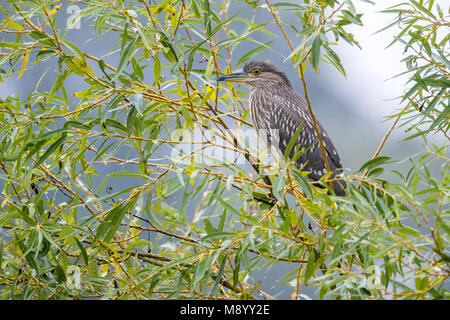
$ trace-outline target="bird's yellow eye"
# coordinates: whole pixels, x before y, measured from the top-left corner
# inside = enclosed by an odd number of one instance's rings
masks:
[[[250,72],[255,76],[259,76],[261,73],[261,69],[257,68],[254,69]]]

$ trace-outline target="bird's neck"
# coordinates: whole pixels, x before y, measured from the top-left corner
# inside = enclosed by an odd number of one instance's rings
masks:
[[[277,95],[283,96],[284,93],[293,89],[292,88],[285,85],[282,85],[278,86],[274,85],[269,88],[265,87],[252,87],[250,91],[249,97],[250,99],[258,97],[259,99],[263,99],[266,101],[270,101],[270,97]]]

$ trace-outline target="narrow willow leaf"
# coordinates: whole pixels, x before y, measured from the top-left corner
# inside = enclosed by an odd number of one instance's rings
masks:
[[[168,40],[166,35],[162,33],[163,37],[160,41],[163,46],[164,46],[166,50],[162,50],[163,54],[169,61],[173,63],[178,62],[178,57],[174,48],[170,41]]]
[[[83,245],[78,239],[77,237],[73,237],[73,238],[75,241],[81,252],[82,257],[84,262],[86,266],[89,264],[89,259],[86,251]]]
[[[22,218],[29,224],[33,226],[35,226],[37,222],[30,217],[30,213],[28,207],[24,205],[22,208],[22,210],[18,209],[18,211],[17,211]]]
[[[62,267],[58,264],[55,267],[55,272],[56,278],[59,283],[65,283],[67,280],[65,273]]]
[[[144,81],[144,75],[141,67],[134,57],[131,60],[132,65],[134,73],[135,74],[136,74],[141,81]]]
[[[19,49],[22,45],[21,43],[9,42],[2,41],[1,43],[0,41],[0,47],[5,48],[15,49]]]
[[[314,250],[311,250],[308,257],[305,271],[304,276],[304,282],[307,282],[311,277],[314,273],[316,268],[316,261],[315,254]]]
[[[211,78],[212,73],[213,69],[213,57],[212,55],[208,61],[208,62],[207,66],[205,70],[204,76],[206,80],[210,80]]]
[[[214,196],[219,203],[229,212],[233,213],[238,216],[240,216],[240,214],[238,210],[233,207],[233,206],[228,203],[218,195],[216,194],[214,194]]]
[[[85,74],[87,74],[93,76],[94,74],[93,70],[91,68],[87,63],[84,57],[78,58],[80,57],[75,57],[71,56],[73,57],[68,57],[64,59],[65,62],[68,68],[76,74],[81,76],[85,76]]]
[[[191,288],[191,292],[194,290],[197,284],[204,276],[206,272],[211,266],[211,262],[212,255],[207,255],[204,259],[197,262],[192,276]]]
[[[368,173],[367,177],[368,176],[369,177],[374,177],[378,176],[384,172],[384,168],[376,168],[372,170]]]
[[[60,41],[66,46],[70,48],[79,58],[84,58],[84,55],[82,51],[73,43],[65,39],[61,39]]]
[[[117,206],[111,210],[103,221],[98,228],[97,232],[97,236],[103,239],[103,241],[108,242],[113,238],[121,223],[127,211],[130,207],[131,202],[126,202]]]
[[[112,80],[116,80],[119,77],[126,67],[127,63],[129,62],[131,58],[134,54],[134,50],[136,45],[136,39],[133,39],[125,49],[120,58],[119,64],[116,72],[112,78]]]
[[[292,151],[292,149],[298,140],[298,138],[303,127],[303,121],[302,121],[296,130],[294,134],[289,141],[284,152],[284,158],[287,159],[291,158],[293,154],[291,151]]]
[[[388,162],[391,158],[392,157],[384,156],[379,156],[378,158],[372,159],[368,161],[360,168],[358,172],[360,172],[366,169],[370,169],[369,170],[380,165]]]
[[[222,276],[224,272],[226,263],[228,258],[229,253],[227,251],[225,255],[226,256],[224,256],[220,265],[219,272],[212,278],[215,278],[215,282],[214,286],[211,291],[210,297],[214,297],[217,296],[219,287],[219,284],[222,279]]]
[[[154,75],[155,83],[158,83],[161,76],[161,66],[160,61],[158,55],[155,55],[154,60]]]
[[[433,122],[428,131],[430,131],[441,124],[443,121],[444,123],[444,119],[449,119],[450,108],[448,105],[436,118]]]
[[[274,40],[272,40],[258,46],[244,54],[238,61],[236,64],[236,68],[237,67],[244,63],[255,56],[256,55],[262,52],[266,49],[270,47]]]
[[[20,25],[14,22],[15,21],[11,18],[9,18],[9,20],[8,18],[6,22],[5,20],[4,26],[7,26],[15,30],[22,31],[24,30],[23,26]]]
[[[25,257],[30,266],[37,271],[39,270],[38,266],[36,262],[33,258],[31,253],[28,253]],[[27,252],[26,247],[23,242],[18,236],[19,235],[15,234],[15,241],[18,245],[19,247],[22,252]]]
[[[310,199],[314,199],[314,197],[311,185],[310,184],[305,177],[301,175],[298,171],[292,170],[290,173],[300,185],[303,191],[307,196]]]
[[[137,117],[137,112],[136,108],[131,108],[128,114],[127,119],[127,126],[126,124],[127,130],[127,134],[130,138],[133,132],[133,128],[135,123],[136,115]]]
[[[35,30],[34,30],[29,33],[28,34],[29,37],[43,45],[55,48],[57,48],[57,45],[56,41],[47,34],[43,32]]]
[[[71,71],[67,70],[66,69],[63,73],[63,74],[58,75],[58,76],[47,97],[46,101],[47,105],[51,103],[52,103],[53,98],[56,93],[61,87],[66,78],[71,74]]]
[[[137,93],[133,95],[132,99],[134,107],[141,117],[144,113],[144,103],[143,96],[141,93]]]
[[[334,259],[330,261],[330,264],[334,264],[335,263],[339,260],[345,257],[353,252],[355,248],[357,248],[361,242],[365,240],[370,234],[370,232],[368,232],[363,235],[354,243],[353,243],[351,247],[350,247],[338,256],[334,258]]]
[[[107,73],[105,68],[106,66],[105,62],[103,60],[99,60],[98,63],[99,66],[104,75],[106,76],[109,81],[113,81],[112,80],[109,74]]]
[[[327,56],[331,64],[333,64],[334,67],[346,77],[345,69],[344,68],[341,62],[339,57],[332,49],[325,45],[322,47],[327,54]]]
[[[133,171],[129,170],[122,170],[120,171],[113,172],[106,174],[110,177],[138,177],[146,179],[148,178],[148,176],[140,172]]]
[[[229,237],[234,235],[234,233],[230,232],[217,232],[209,234],[201,239],[203,240],[201,241],[206,241],[214,239],[229,238]]]
[[[28,64],[29,57],[30,51],[30,49],[28,49],[25,54],[23,58],[23,62],[20,72],[18,76],[18,78],[19,80],[25,71]]]
[[[60,138],[49,147],[46,151],[38,160],[35,164],[34,167],[36,168],[42,163],[59,147],[65,142],[66,138],[66,134],[63,134]]]
[[[325,0],[327,4],[333,8],[334,8],[335,0]]]
[[[184,118],[185,119],[187,124],[189,128],[193,129],[194,124],[191,116],[187,108],[183,105],[181,105],[181,111]]]
[[[151,246],[152,244],[152,242],[144,239],[139,239],[130,243],[123,252],[123,254],[122,254],[124,257],[129,253],[136,248],[140,246]]]
[[[285,172],[282,172],[281,174],[274,179],[273,188],[273,194],[279,201],[283,203],[284,202],[284,198],[285,178]]]
[[[319,35],[317,35],[314,40],[312,45],[311,54],[311,63],[314,70],[317,71],[318,69],[318,65],[320,58],[320,50],[322,43],[321,36]]]
[[[151,51],[151,48],[146,35],[140,24],[135,24],[136,29],[139,35],[140,40],[141,39],[144,46],[147,50]]]

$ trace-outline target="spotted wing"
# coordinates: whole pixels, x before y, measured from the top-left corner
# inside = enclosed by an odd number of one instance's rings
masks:
[[[316,134],[311,116],[303,99],[294,92],[290,92],[282,95],[277,95],[273,97],[271,102],[272,116],[269,120],[270,126],[277,134],[271,136],[270,142],[276,144],[283,155],[291,139],[300,125],[303,124],[298,138],[290,152],[290,159],[294,156],[296,148],[303,148],[307,151],[301,155],[297,161],[298,167],[303,167],[303,170],[312,172],[307,177],[317,181],[327,172],[325,163],[319,141]],[[343,167],[342,166],[339,156],[331,140],[323,127],[316,118],[317,123],[324,145],[331,170],[335,172]],[[335,183],[335,190],[337,194],[344,194],[342,186]]]

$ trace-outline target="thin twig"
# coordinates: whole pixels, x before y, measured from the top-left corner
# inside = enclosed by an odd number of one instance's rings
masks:
[[[313,112],[308,94],[305,80],[305,76],[302,64],[300,64],[299,67],[301,74],[302,74],[301,79],[304,91],[305,98],[311,117],[313,121],[314,128],[319,141],[325,164],[328,173],[331,171],[323,140],[320,133],[315,116]],[[276,23],[280,29],[290,48],[294,51],[294,48],[286,34],[276,15],[268,1],[269,0],[265,0],[266,3]],[[333,183],[329,183],[330,187],[334,192],[334,187]]]

